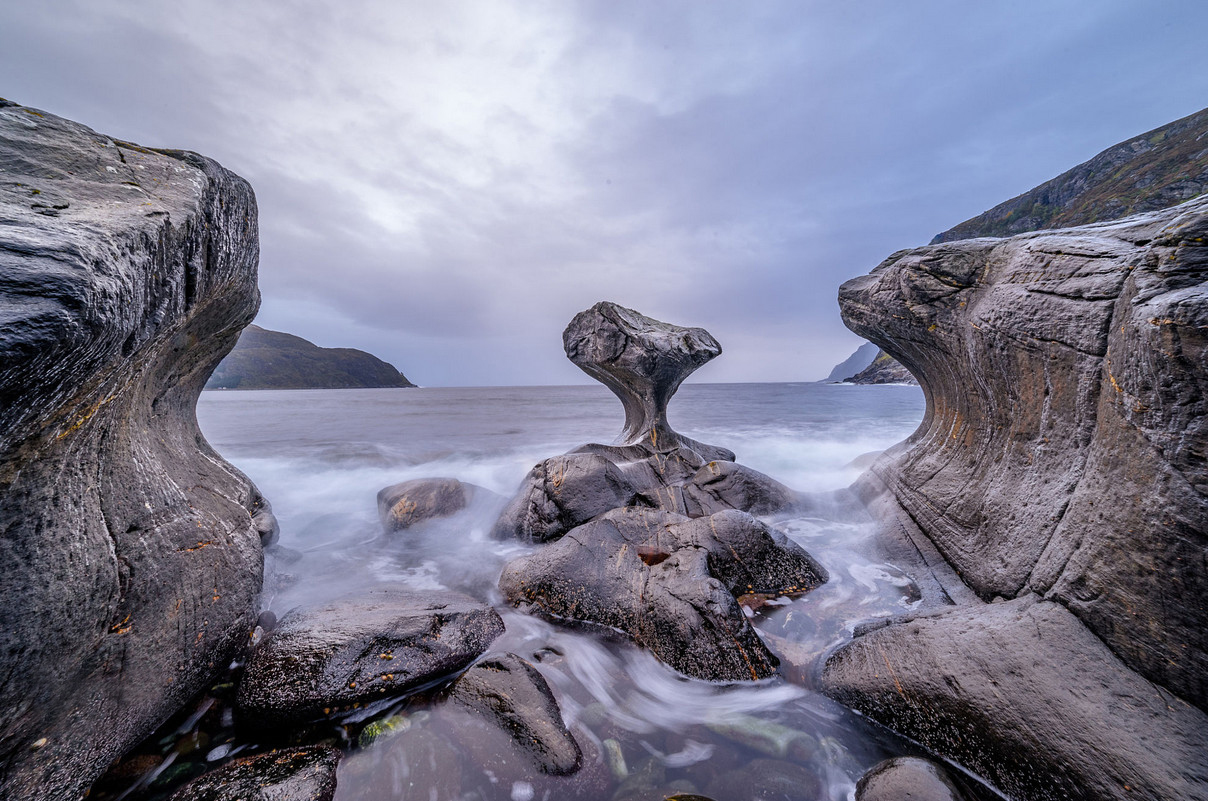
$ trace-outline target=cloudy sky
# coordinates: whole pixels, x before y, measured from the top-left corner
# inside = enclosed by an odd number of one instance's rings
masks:
[[[422,385],[571,383],[586,380],[561,354],[560,332],[574,312],[607,298],[661,319],[709,328],[727,352],[697,375],[711,381],[819,379],[861,342],[841,326],[835,300],[837,285],[880,261],[1063,171],[1107,146],[1208,106],[1208,2],[1019,0],[1010,3],[961,0],[535,1],[322,2],[41,0],[5,3],[0,12],[0,95],[145,145],[193,149],[212,157],[252,181],[260,203],[262,308],[258,323],[330,346],[360,347],[386,358]]]

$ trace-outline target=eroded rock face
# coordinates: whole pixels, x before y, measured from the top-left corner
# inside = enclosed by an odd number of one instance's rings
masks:
[[[805,593],[825,581],[825,571],[795,544],[745,513],[730,511],[695,519],[650,509],[616,509],[570,531],[558,541],[506,565],[499,584],[509,602],[528,605],[545,614],[619,629],[683,674],[710,680],[754,680],[772,675],[778,663],[748,623],[737,598],[746,595],[780,595]]]
[[[469,666],[504,630],[497,612],[459,593],[435,591],[423,592],[380,587],[365,594],[285,615],[268,638],[253,652],[238,690],[237,704],[250,721],[260,724],[309,721],[385,697],[404,695]]]
[[[0,100],[0,438],[0,581],[6,599],[0,611],[0,662],[6,671],[0,693],[0,797],[25,799],[78,798],[103,768],[209,683],[249,639],[262,569],[260,534],[274,528],[252,484],[208,447],[197,426],[193,408],[204,381],[256,312],[257,215],[249,185],[208,158],[180,151],[154,151],[109,138],[50,114]]]
[[[659,321],[611,302],[601,302],[575,316],[563,332],[564,347],[568,358],[585,372],[608,387],[621,401],[625,410],[625,425],[617,445],[647,444],[660,452],[687,445],[707,460],[734,458],[732,452],[692,441],[673,431],[667,423],[667,404],[685,378],[701,366],[722,353],[719,343],[703,328],[687,328]]]
[[[336,788],[336,771],[341,755],[338,750],[323,745],[270,751],[251,757],[235,760],[190,782],[171,796],[170,801],[315,801],[332,801]]]
[[[824,691],[993,781],[1015,799],[1201,798],[1208,786],[1208,763],[1201,745],[1208,733],[1208,636],[1203,603],[1208,591],[1208,421],[1208,197],[1167,210],[1081,228],[930,246],[894,254],[870,275],[844,284],[839,297],[846,323],[904,362],[919,379],[929,402],[924,422],[911,438],[876,461],[856,490],[889,506],[901,552],[915,551],[926,565],[928,593],[959,607],[861,633],[828,660],[821,683]]]
[[[1166,210],[1082,228],[936,245],[894,254],[872,273],[843,285],[839,298],[845,322],[901,360],[919,378],[929,403],[924,423],[905,445],[892,450],[871,468],[967,583],[984,599],[1038,593],[1067,607],[1136,671],[1201,708],[1208,708],[1208,639],[1204,603],[1208,593],[1208,366],[1208,197]]]

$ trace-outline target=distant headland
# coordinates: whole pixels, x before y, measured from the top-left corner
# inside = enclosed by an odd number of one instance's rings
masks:
[[[411,387],[417,386],[392,365],[364,351],[347,348],[324,348],[297,336],[249,325],[242,333],[235,347],[218,366],[204,389],[317,389]]]

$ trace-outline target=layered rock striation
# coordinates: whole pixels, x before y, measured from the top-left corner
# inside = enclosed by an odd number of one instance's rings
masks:
[[[249,638],[262,571],[260,532],[273,530],[254,485],[212,451],[197,427],[193,408],[204,381],[256,312],[257,214],[249,184],[207,158],[188,152],[152,150],[114,140],[51,114],[0,100],[0,486],[0,581],[6,596],[0,615],[0,797],[32,799],[78,798],[108,763],[148,733],[224,668]]]
[[[1039,598],[1048,630],[1020,624],[1005,650],[1037,654],[1018,668],[1025,676],[1036,665],[1036,685],[1053,691],[1030,706],[1049,715],[1049,734],[1011,746],[1007,722],[990,714],[978,735],[984,748],[1033,760],[1026,765],[999,760],[994,779],[1020,798],[1048,798],[1038,778],[1047,770],[1056,777],[1080,758],[1070,717],[1098,715],[1108,696],[1063,697],[1060,687],[1080,671],[1100,672],[1107,686],[1118,685],[1120,724],[1148,730],[1152,740],[1208,735],[1208,635],[1204,605],[1208,592],[1208,421],[1208,199],[1200,198],[1170,209],[1073,229],[953,242],[896,253],[867,276],[843,284],[839,301],[846,324],[900,360],[919,379],[929,406],[916,434],[876,462],[862,489],[886,488],[901,510],[903,527],[932,543],[958,577],[982,601]],[[890,708],[905,698],[923,721],[924,709],[954,711],[953,699],[976,706],[959,687],[909,681],[935,671],[911,645],[915,624],[903,623],[870,633],[882,650],[860,664],[861,638],[832,658],[825,672],[828,691],[933,746],[967,762],[977,755],[953,753],[951,740],[929,738],[908,713]],[[1137,771],[1136,797],[1203,797],[1207,761],[1201,753],[1171,770]],[[971,674],[986,673],[992,691],[1010,668],[976,657],[971,631],[997,626],[995,605],[978,608],[974,600],[971,621],[951,617],[926,624],[968,644],[964,665]],[[1077,648],[1070,665],[1042,676],[1040,656],[1057,642],[1079,642],[1081,629],[1104,649]],[[1077,723],[1095,750],[1121,758],[1121,748],[1148,749],[1134,738],[1125,746]],[[1117,797],[1099,784],[1082,784],[1081,798]],[[894,663],[897,686],[873,675],[887,662]],[[1166,700],[1155,712],[1139,700],[1149,694]],[[1167,742],[1159,762],[1185,752]],[[878,682],[889,691],[880,701],[870,688]],[[961,717],[936,712],[931,725]]]

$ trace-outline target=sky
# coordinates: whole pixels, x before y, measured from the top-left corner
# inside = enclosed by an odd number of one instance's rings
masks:
[[[699,381],[800,381],[821,379],[862,342],[839,319],[836,288],[899,249],[925,244],[933,235],[1041,183],[1113,144],[1208,106],[1208,4],[1200,0],[1019,0],[1009,3],[960,0],[792,0],[410,1],[14,0],[0,7],[0,96],[81,122],[118,139],[201,152],[251,181],[260,204],[262,305],[257,324],[305,337],[324,347],[358,347],[386,359],[422,386],[587,383],[562,352],[561,331],[576,312],[604,299],[670,322],[705,327],[722,343],[724,353],[694,376]]]

